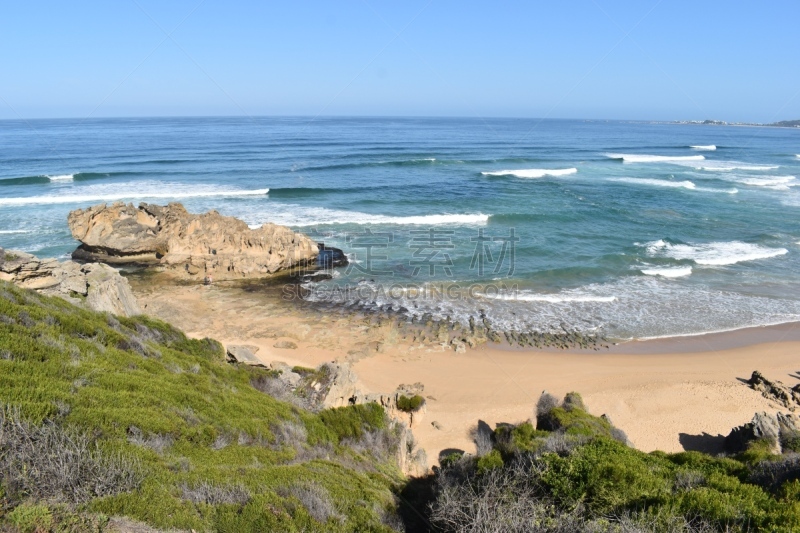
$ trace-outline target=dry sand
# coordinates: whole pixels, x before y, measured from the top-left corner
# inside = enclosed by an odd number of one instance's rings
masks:
[[[521,350],[487,344],[461,355],[437,345],[413,345],[392,323],[374,324],[359,317],[320,312],[282,301],[269,291],[247,291],[229,287],[177,286],[133,278],[132,287],[147,313],[171,322],[193,336],[213,337],[226,344],[248,344],[260,347],[257,356],[266,363],[277,360],[311,367],[330,360],[350,361],[366,392],[392,393],[400,384],[422,383],[428,400],[426,415],[414,428],[415,436],[433,464],[441,450],[451,448],[475,451],[468,432],[481,419],[493,427],[500,422],[518,422],[529,419],[543,389],[560,396],[570,391],[580,391],[591,413],[609,415],[615,425],[625,431],[635,446],[643,451],[660,450],[671,452],[693,449],[715,450],[732,427],[748,422],[756,411],[776,412],[779,408],[740,382],[758,368],[767,377],[795,385],[800,367],[800,329],[790,325],[695,337],[626,343],[601,352],[576,352]],[[294,341],[298,349],[275,348],[276,341]]]

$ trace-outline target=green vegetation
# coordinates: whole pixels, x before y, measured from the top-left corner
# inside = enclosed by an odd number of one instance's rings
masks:
[[[757,441],[745,452],[735,457],[717,457],[697,452],[669,454],[661,452],[645,453],[627,446],[625,437],[604,417],[595,417],[587,413],[579,396],[572,393],[562,402],[544,396],[537,408],[537,428],[530,422],[499,425],[493,433],[491,451],[479,457],[449,455],[434,478],[430,520],[442,531],[485,530],[498,531],[599,532],[637,531],[648,532],[735,532],[756,531],[787,532],[800,531],[800,455],[773,456],[768,453],[770,443]]]
[[[314,411],[301,407],[312,404],[315,385],[330,379],[330,369],[293,368],[301,376],[299,401],[279,386],[278,371],[226,364],[219,342],[190,339],[167,324],[146,317],[124,318],[87,311],[60,299],[41,296],[0,282],[0,531],[103,532],[122,516],[157,528],[205,531],[394,531],[406,526],[408,531],[642,532],[659,533],[695,532],[800,531],[800,454],[772,455],[773,443],[756,440],[741,454],[723,458],[692,451],[675,454],[637,452],[608,418],[589,415],[579,394],[570,393],[562,401],[545,393],[536,407],[536,421],[499,425],[493,430],[483,422],[474,430],[478,456],[447,450],[435,475],[406,481],[394,465],[401,435],[377,403]],[[401,411],[416,412],[424,403],[422,396],[400,396],[396,404]],[[782,443],[785,450],[800,450],[798,435],[787,435]]]
[[[155,527],[205,531],[391,531],[397,505],[393,492],[403,481],[392,459],[392,434],[383,409],[375,403],[311,413],[261,392],[253,385],[272,376],[268,370],[226,364],[221,344],[209,339],[193,340],[166,324],[146,317],[124,318],[84,310],[60,299],[41,296],[0,282],[0,403],[4,413],[0,420],[0,527],[26,531],[102,531],[111,516],[126,516]],[[59,459],[80,458],[70,471],[42,469],[42,454]],[[370,446],[380,434],[382,446]]]
[[[397,408],[401,411],[409,413],[416,412],[422,405],[425,401],[423,397],[419,395],[415,395],[411,397],[408,397],[404,395],[399,395],[397,399]]]

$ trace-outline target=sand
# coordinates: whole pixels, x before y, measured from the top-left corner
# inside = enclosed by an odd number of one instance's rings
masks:
[[[401,384],[423,383],[428,411],[413,427],[419,445],[426,450],[430,464],[435,464],[441,450],[454,448],[474,452],[468,431],[481,420],[492,426],[501,422],[519,422],[529,419],[543,389],[558,396],[574,390],[581,393],[590,412],[609,415],[615,425],[625,431],[636,448],[646,451],[659,450],[673,452],[695,449],[714,452],[720,449],[722,439],[733,427],[748,422],[756,411],[777,412],[779,407],[742,383],[756,368],[767,377],[796,385],[800,368],[800,327],[796,324],[693,337],[633,342],[598,352],[520,350],[498,345],[483,345],[462,355],[441,346],[410,343],[391,323],[373,324],[362,318],[316,310],[283,301],[266,291],[247,291],[227,286],[179,286],[132,279],[132,287],[145,312],[174,324],[194,337],[213,337],[226,344],[250,344],[258,347],[257,356],[267,364],[276,360],[313,367],[325,361],[350,361],[366,392],[391,393]],[[282,339],[297,344],[297,350],[274,347]]]

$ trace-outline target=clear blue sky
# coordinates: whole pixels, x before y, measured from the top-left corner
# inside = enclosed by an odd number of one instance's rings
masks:
[[[800,118],[800,46],[797,41],[800,3],[794,0],[764,2],[675,0],[535,2],[393,1],[364,0],[257,2],[119,0],[58,2],[0,2],[0,118],[201,115],[351,115],[498,116],[570,118],[774,120]]]

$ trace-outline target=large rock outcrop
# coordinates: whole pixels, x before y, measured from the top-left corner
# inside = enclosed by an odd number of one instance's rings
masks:
[[[752,443],[759,441],[764,442],[772,453],[778,454],[794,450],[796,440],[800,435],[800,419],[792,414],[778,413],[774,415],[765,412],[755,413],[751,422],[732,429],[731,433],[726,438],[724,444],[726,451],[736,453],[747,450]]]
[[[250,229],[244,221],[212,211],[202,214],[190,214],[179,202],[163,206],[142,203],[138,207],[118,202],[110,205],[103,204],[71,212],[68,217],[68,223],[73,236],[83,244],[72,254],[74,259],[122,264],[128,263],[153,264],[180,277],[201,280],[210,275],[215,280],[224,280],[263,277],[298,265],[315,264],[319,252],[317,243],[308,237],[283,226],[267,223],[257,229]]]
[[[97,263],[81,264],[71,261],[60,262],[55,259],[40,259],[28,253],[0,248],[0,280],[11,282],[21,287],[36,290],[44,294],[58,296],[96,311],[102,311],[124,316],[142,314],[138,304],[130,289],[128,281],[113,268],[107,265]]]

